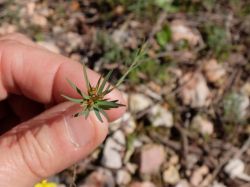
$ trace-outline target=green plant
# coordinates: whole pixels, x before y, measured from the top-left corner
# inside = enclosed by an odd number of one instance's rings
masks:
[[[121,84],[130,72],[134,70],[139,64],[141,60],[141,57],[144,56],[145,50],[145,45],[139,50],[138,50],[137,54],[133,60],[129,68],[117,82],[114,86],[110,86],[112,85],[107,83],[112,73],[112,69],[103,79],[103,76],[100,76],[99,80],[95,86],[91,85],[88,78],[85,65],[83,65],[83,71],[85,82],[87,89],[87,93],[85,93],[77,87],[74,83],[67,79],[68,82],[75,91],[79,94],[81,98],[72,98],[68,96],[64,95],[61,95],[68,100],[78,104],[82,107],[82,111],[78,112],[73,116],[76,117],[83,115],[86,119],[92,110],[101,122],[103,122],[101,115],[101,114],[108,119],[108,117],[105,111],[113,108],[117,108],[125,105],[118,103],[118,100],[110,100],[105,98],[105,96],[111,92]]]
[[[222,27],[210,24],[204,27],[206,28],[204,29],[205,33],[205,40],[208,47],[209,48],[214,52],[217,57],[223,57],[227,56],[232,46],[230,39],[226,30]]]
[[[167,43],[169,43],[171,39],[172,34],[170,29],[168,25],[164,25],[166,26],[163,26],[162,30],[157,33],[156,34],[156,39],[158,43],[161,47],[165,47]]]
[[[232,93],[227,94],[224,99],[223,102],[224,120],[230,123],[236,124],[240,124],[244,122],[244,114],[243,116],[241,107],[243,101],[244,103],[244,99],[242,95],[238,93],[234,92],[230,92]]]

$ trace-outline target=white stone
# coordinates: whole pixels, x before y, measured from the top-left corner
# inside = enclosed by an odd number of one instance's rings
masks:
[[[175,187],[190,187],[189,183],[187,182],[189,181],[182,179],[184,180],[182,180],[179,182],[178,183]]]
[[[212,185],[212,187],[228,187],[223,184],[224,183],[219,183],[218,181],[215,181]]]
[[[222,65],[218,63],[216,59],[211,59],[204,62],[204,72],[206,77],[208,81],[209,82],[214,83],[212,84],[218,85],[222,84],[224,78],[226,74],[226,71]]]
[[[149,116],[149,118],[153,126],[156,127],[163,126],[168,127],[172,127],[174,123],[173,120],[173,116],[171,112],[164,108],[160,105],[155,105],[151,110]]]
[[[195,108],[198,107],[204,107],[209,105],[211,100],[211,95],[210,91],[208,87],[205,79],[201,73],[186,73],[179,81],[180,88],[179,95],[181,97],[182,101],[185,105],[190,105],[190,106]]]
[[[241,92],[245,95],[249,97],[250,97],[250,82],[246,82],[248,83],[245,83],[241,89]]]
[[[144,174],[148,174],[157,173],[160,169],[161,165],[164,163],[165,159],[165,151],[163,146],[154,144],[147,144],[149,145],[145,145],[141,150],[140,157],[140,173]]]
[[[122,117],[111,123],[110,122],[110,127],[111,131],[115,131],[119,129],[124,130],[122,131],[126,134],[129,134],[133,133],[136,127],[136,123],[134,117],[128,112],[126,112]]]
[[[171,166],[163,172],[163,179],[165,183],[173,185],[177,184],[180,180],[180,177],[179,172],[176,167],[172,166]]]
[[[150,98],[142,94],[138,93],[134,93],[129,96],[129,107],[131,112],[136,113],[144,110],[151,106],[153,102],[152,101]]]
[[[44,27],[48,25],[48,22],[46,17],[42,15],[35,13],[37,14],[33,14],[33,16],[31,18],[32,23],[41,27]]]
[[[172,39],[174,42],[178,42],[182,40],[187,40],[190,45],[194,46],[200,43],[202,39],[200,34],[197,30],[189,28],[185,22],[181,20],[175,20],[171,23],[170,27],[172,34]]]
[[[115,182],[113,177],[112,172],[106,169],[98,168],[100,169],[98,169],[90,174],[86,179],[84,184],[79,186],[80,187],[102,187],[106,186],[111,187],[115,187]]]
[[[224,169],[225,172],[232,178],[234,178],[242,174],[243,172],[244,174],[244,171],[245,165],[243,161],[239,159],[231,159],[227,164]]]
[[[122,167],[122,152],[124,152],[125,142],[125,137],[122,131],[118,131],[112,136],[114,137],[109,137],[106,141],[105,145],[104,146],[103,156],[101,161],[103,166],[113,169],[118,169]]]
[[[205,118],[199,115],[197,115],[197,117],[196,115],[192,121],[192,128],[198,131],[200,134],[205,135],[210,135],[212,134],[214,130],[214,126],[212,122],[211,122]]]
[[[116,183],[119,185],[126,185],[130,183],[132,178],[131,177],[130,173],[127,171],[123,169],[122,170],[118,170],[116,176]]]
[[[17,30],[17,26],[7,23],[2,23],[1,27],[0,28],[0,35],[4,35],[16,32]]]
[[[155,185],[153,183],[149,182],[135,182],[130,185],[128,186],[131,187],[155,187]]]
[[[207,175],[209,171],[208,167],[204,165],[205,166],[202,166],[198,168],[195,170],[194,171],[191,177],[191,180],[190,181],[193,186],[199,186],[199,185],[202,181],[205,175]]]

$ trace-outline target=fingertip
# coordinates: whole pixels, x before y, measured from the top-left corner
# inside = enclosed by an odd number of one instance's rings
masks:
[[[107,112],[110,117],[110,121],[113,121],[119,118],[126,112],[127,108],[127,100],[125,98],[123,93],[117,89],[115,89],[106,97],[111,98],[113,99],[111,100],[118,100],[118,103],[126,106],[121,106],[118,108],[112,109]]]

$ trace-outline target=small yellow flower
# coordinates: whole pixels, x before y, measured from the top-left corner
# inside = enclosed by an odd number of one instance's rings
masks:
[[[35,187],[57,187],[56,183],[50,182],[46,181],[48,180],[44,180],[34,186]]]

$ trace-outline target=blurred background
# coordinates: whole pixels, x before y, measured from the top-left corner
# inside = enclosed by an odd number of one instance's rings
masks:
[[[115,69],[112,80],[116,80],[124,73],[139,49],[147,40],[148,47],[145,55],[141,57],[142,64],[138,69],[131,73],[121,88],[129,104],[127,113],[120,119],[110,125],[110,133],[103,144],[87,158],[50,179],[55,182],[61,187],[75,186],[80,187],[120,187],[124,186],[135,187],[250,187],[250,113],[249,107],[250,87],[250,0],[91,0],[59,0],[55,1],[43,0],[0,0],[0,34],[4,35],[8,33],[17,32],[26,34],[36,42],[54,52],[59,53],[80,62],[101,73],[105,73],[111,69]]]

